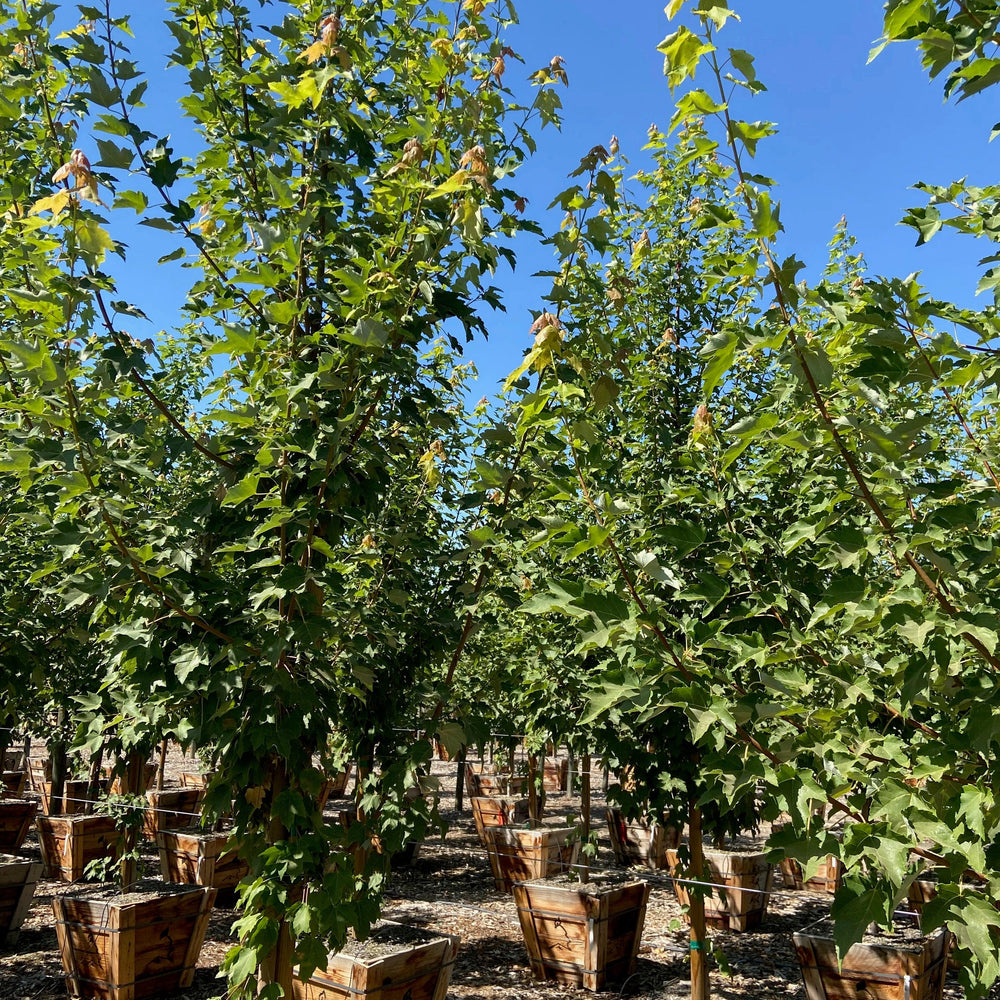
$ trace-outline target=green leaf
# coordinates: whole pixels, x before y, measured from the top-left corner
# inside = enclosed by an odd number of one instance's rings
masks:
[[[239,482],[228,490],[225,497],[222,502],[222,506],[234,506],[239,504],[251,497],[256,495],[260,477],[260,475],[252,474],[245,477]]]
[[[382,322],[370,317],[364,317],[352,328],[346,328],[337,331],[337,336],[344,341],[369,349],[377,349],[385,346],[389,337],[389,330]]]

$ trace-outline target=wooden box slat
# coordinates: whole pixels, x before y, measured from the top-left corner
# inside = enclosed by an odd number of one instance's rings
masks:
[[[510,893],[514,882],[545,878],[568,871],[576,864],[580,845],[574,828],[524,830],[506,826],[487,828],[488,854],[496,888],[501,892]]]
[[[803,867],[796,859],[783,858],[780,863],[784,887],[791,889],[834,894],[843,882],[843,867],[837,858],[831,855],[826,857],[815,874],[808,880],[804,879]]]

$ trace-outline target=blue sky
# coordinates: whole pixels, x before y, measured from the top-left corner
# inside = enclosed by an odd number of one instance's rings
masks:
[[[735,109],[741,118],[775,120],[781,131],[758,148],[757,170],[777,179],[782,218],[781,255],[798,254],[814,276],[825,262],[826,245],[838,220],[845,214],[873,272],[902,275],[919,270],[932,293],[973,305],[979,258],[990,252],[987,245],[941,233],[927,246],[915,249],[915,233],[897,224],[906,207],[922,203],[922,195],[907,189],[915,182],[945,183],[968,174],[972,182],[987,184],[994,179],[996,147],[987,144],[994,119],[989,96],[957,105],[944,105],[940,81],[928,82],[912,45],[893,45],[870,65],[866,65],[870,45],[880,35],[881,3],[867,0],[735,0],[741,23],[729,23],[718,42],[754,53],[758,72],[769,91]],[[641,150],[651,121],[665,127],[673,111],[656,44],[672,29],[657,0],[520,0],[520,22],[510,43],[526,59],[524,68],[510,59],[507,80],[545,64],[556,54],[564,56],[571,86],[563,91],[564,125],[560,134],[549,128],[540,137],[538,154],[514,185],[530,198],[530,210],[537,216],[566,184],[566,176],[590,148],[618,134],[622,150],[637,169],[643,165]],[[530,308],[539,308],[547,284],[529,276],[552,260],[546,248],[520,246],[518,272],[501,271],[494,282],[504,288],[508,313],[489,316],[490,342],[473,345],[469,355],[481,368],[480,394],[491,392],[529,346]],[[114,12],[133,12],[134,52],[150,73],[152,84],[143,125],[160,134],[183,129],[171,104],[175,92],[162,75],[171,43],[151,0],[118,0]],[[149,302],[148,248],[135,242],[125,290],[135,290],[159,326],[168,323],[180,293],[172,277],[164,273],[153,304]],[[559,222],[557,215],[542,222],[550,229]]]

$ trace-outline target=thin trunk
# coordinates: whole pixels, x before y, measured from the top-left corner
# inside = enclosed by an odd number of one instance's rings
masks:
[[[63,801],[67,767],[65,743],[60,735],[49,744],[50,775],[49,810],[51,815],[61,815],[63,811]],[[58,714],[58,723],[60,730],[65,721],[65,710],[60,710]]]
[[[165,767],[168,749],[168,740],[165,738],[161,743],[158,768],[157,781],[156,787],[158,791],[162,791],[164,786],[165,774]]]
[[[120,883],[123,892],[129,892],[138,880],[138,863],[135,850],[139,834],[138,824],[130,823],[123,832],[122,843],[122,858],[120,864]],[[126,758],[124,771],[120,778],[122,793],[126,795],[141,795],[147,757],[146,753],[134,750]],[[99,776],[100,770],[99,759],[94,769]],[[103,752],[103,744],[96,757],[101,758]]]
[[[528,770],[527,784],[528,788],[529,810],[529,816],[532,828],[538,828],[541,824],[541,814],[538,791],[536,782],[538,770],[537,763],[537,757],[533,754],[529,753],[527,758]]]
[[[591,757],[588,750],[582,755],[581,790],[581,835],[584,845],[588,845],[591,831],[591,778],[590,773]],[[580,875],[583,882],[589,881],[589,868],[588,855],[581,852]]]
[[[710,1000],[710,985],[707,961],[707,939],[703,890],[702,886],[689,886],[691,988],[691,1000]],[[689,821],[690,877],[697,882],[704,882],[704,863],[700,809],[693,801],[690,806]]]
[[[103,740],[98,749],[91,760],[88,773],[88,780],[86,796],[89,802],[83,807],[87,814],[91,813],[100,795],[100,789],[101,771],[106,743]]]
[[[459,814],[463,813],[464,797],[465,769],[467,754],[467,747],[462,745],[457,756],[457,773],[455,795],[456,809]]]
[[[575,778],[577,771],[575,755],[572,746],[567,746],[567,757],[568,763],[567,772],[566,789],[569,794],[573,793],[575,786]]]
[[[280,986],[285,997],[290,998],[292,994],[293,947],[289,926],[283,915],[279,914],[278,938],[274,946],[261,962],[258,972],[258,981],[261,987],[274,983]],[[288,784],[286,762],[280,758],[275,758],[269,769],[270,784],[269,795],[271,804]],[[285,839],[288,832],[280,820],[272,812],[267,831],[267,842],[273,844]]]

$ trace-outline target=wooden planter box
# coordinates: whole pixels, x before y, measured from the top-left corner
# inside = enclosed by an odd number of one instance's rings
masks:
[[[500,826],[521,825],[527,822],[529,817],[529,799],[508,799],[486,796],[470,798],[477,834],[483,846],[489,848],[488,828]]]
[[[522,776],[513,776],[506,774],[488,772],[474,769],[473,765],[466,765],[465,785],[471,798],[492,795],[519,795],[524,789],[527,779]]]
[[[134,794],[143,794],[150,788],[157,771],[157,765],[151,762],[146,762],[143,766],[143,771],[141,777],[142,787],[135,790]],[[102,769],[102,781],[110,785],[110,793],[115,794],[122,794],[121,776],[112,777],[113,767],[108,766]]]
[[[45,869],[45,877],[70,882],[83,880],[85,866],[90,862],[97,859],[117,856],[120,846],[121,836],[112,817],[98,815],[40,816],[35,820]]]
[[[803,877],[803,869],[800,863],[794,859],[788,858],[782,859],[780,863],[784,886],[788,889],[801,890],[834,894],[841,885],[843,880],[843,866],[838,859],[833,856],[827,856],[814,876],[806,881]]]
[[[546,791],[552,793],[567,792],[568,786],[569,762],[567,758],[560,761],[550,761],[546,760],[543,764],[543,785]]]
[[[668,867],[667,850],[676,850],[680,841],[680,833],[674,826],[668,826],[645,815],[637,820],[626,820],[620,809],[608,808],[606,814],[613,853],[617,862],[626,865],[641,865],[658,870]]]
[[[711,895],[704,896],[706,924],[711,927],[742,932],[758,928],[765,915],[773,880],[774,866],[768,863],[763,853],[742,853],[706,849],[704,853],[705,873],[703,881],[729,887],[725,889],[714,888]],[[675,881],[674,886],[678,901],[685,906],[689,904],[690,896],[687,887],[679,881]],[[677,852],[668,849],[668,858],[672,872],[677,878],[679,871]]]
[[[382,952],[371,957],[354,956],[344,951],[330,956],[326,970],[316,970],[307,981],[295,976],[292,983],[292,1000],[417,1000],[445,1000],[460,939],[450,935],[417,931],[416,935],[425,939],[417,943],[401,943],[395,951],[390,940],[397,926],[386,921],[377,926],[368,940],[378,945],[373,951]],[[402,937],[414,936],[412,927]]]
[[[36,814],[38,803],[35,799],[0,798],[0,854],[10,854],[19,851],[26,838]]]
[[[35,886],[43,874],[43,865],[34,861],[0,855],[0,943],[9,948],[16,943],[20,927],[29,909]]]
[[[24,791],[27,779],[27,773],[23,770],[12,769],[14,770],[5,770],[0,773],[0,795],[19,797]]]
[[[61,815],[70,815],[83,814],[92,810],[95,800],[90,792],[90,782],[86,780],[69,779],[64,782]],[[46,781],[41,784],[42,812],[48,815],[52,815],[51,782]],[[109,781],[101,778],[98,784],[98,797],[107,793],[109,786]]]
[[[321,793],[321,809],[327,800],[343,798],[346,794],[346,790],[353,768],[353,764],[348,764],[345,770],[337,773],[333,778],[327,779],[324,783],[324,787]]]
[[[89,897],[83,892],[54,897],[53,902],[57,935],[69,996],[109,1000],[137,1000],[160,997],[191,985],[216,893],[212,888],[166,885],[156,882],[139,882],[134,893],[122,896],[107,894]]]
[[[534,979],[555,981],[595,991],[603,990],[608,985],[621,984],[634,972],[650,889],[648,883],[639,881],[603,886],[595,884],[554,884],[544,881],[515,883],[513,893]]]
[[[489,843],[487,849],[496,887],[499,892],[510,893],[514,882],[542,879],[570,871],[577,861],[580,845],[575,828],[545,829],[518,829],[507,826],[487,828]]]
[[[150,790],[146,792],[146,799],[150,803],[144,814],[143,833],[148,840],[155,841],[157,831],[172,828],[182,828],[192,825],[197,819],[200,813],[200,806],[205,790],[197,788],[182,788],[178,789]]]
[[[930,936],[900,947],[860,943],[854,944],[839,963],[834,942],[824,931],[809,929],[793,934],[794,947],[801,967],[807,1000],[840,1000],[846,998],[870,997],[874,1000],[940,1000],[943,990],[949,941],[947,932],[942,928]]]
[[[204,789],[208,787],[213,775],[199,772],[181,772],[180,776],[181,786],[189,788],[197,788]]]
[[[167,881],[213,887],[218,890],[232,892],[240,881],[250,871],[248,862],[240,858],[236,847],[230,843],[230,833],[205,831],[198,828],[177,830],[158,830],[156,836],[162,878]]]
[[[31,789],[41,795],[45,784],[51,780],[51,761],[47,758],[43,758],[28,759],[28,772]]]

